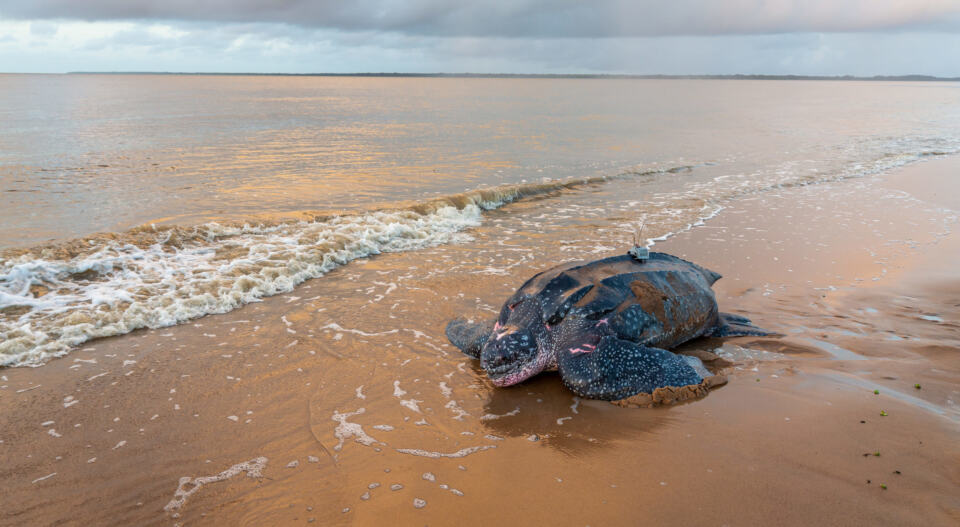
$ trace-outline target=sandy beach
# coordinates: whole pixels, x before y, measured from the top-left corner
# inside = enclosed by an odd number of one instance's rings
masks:
[[[530,275],[557,262],[581,256],[563,250],[570,237],[609,239],[611,229],[586,217],[559,231],[544,232],[515,218],[530,217],[544,202],[525,201],[492,212],[490,220],[470,231],[482,243],[449,245],[360,259],[284,294],[190,323],[97,340],[41,367],[0,369],[0,525],[450,525],[531,524],[586,525],[956,525],[960,520],[960,294],[957,176],[960,158],[941,157],[876,175],[758,192],[731,201],[707,223],[657,243],[654,249],[689,259],[725,275],[714,287],[721,310],[741,314],[784,337],[703,339],[686,344],[680,351],[717,353],[708,367],[730,379],[703,399],[668,407],[628,408],[573,397],[555,374],[544,374],[513,388],[494,388],[475,364],[445,341],[443,326],[456,314],[493,311]],[[528,251],[507,270],[483,272],[508,251]],[[622,232],[608,241],[606,256],[626,249]],[[493,243],[505,231],[514,234],[505,244]],[[440,267],[457,273],[426,272]]]

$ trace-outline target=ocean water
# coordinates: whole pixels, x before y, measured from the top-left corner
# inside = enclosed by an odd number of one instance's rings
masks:
[[[960,151],[960,86],[949,83],[800,81],[361,78],[198,76],[0,75],[0,366],[38,366],[95,338],[173,325],[254,302],[379,253],[419,251],[425,255],[413,273],[447,276],[467,289],[474,274],[512,276],[511,269],[521,264],[544,268],[558,261],[602,257],[625,250],[641,224],[647,245],[703,223],[734,200],[780,188],[862,177],[909,163]],[[381,294],[373,284],[358,284],[355,293],[378,301],[404,285],[399,279]],[[429,258],[428,250],[459,246],[464,262]]]

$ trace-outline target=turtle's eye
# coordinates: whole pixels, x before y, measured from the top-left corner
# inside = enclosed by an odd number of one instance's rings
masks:
[[[555,326],[563,320],[565,316],[565,312],[560,311],[561,312],[554,313],[547,321],[548,326]]]
[[[521,303],[519,302],[518,302],[508,305],[508,309],[513,310]]]

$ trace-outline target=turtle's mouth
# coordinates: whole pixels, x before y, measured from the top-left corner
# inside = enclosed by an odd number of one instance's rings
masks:
[[[514,365],[510,364],[487,370],[488,375],[494,385],[500,387],[510,386],[521,382],[539,373],[543,369],[537,367],[537,360],[530,363]]]
[[[550,362],[550,353],[538,350],[536,354],[529,360],[524,362],[516,362],[490,367],[485,369],[494,386],[503,387],[514,385],[519,383],[542,372],[547,367]]]

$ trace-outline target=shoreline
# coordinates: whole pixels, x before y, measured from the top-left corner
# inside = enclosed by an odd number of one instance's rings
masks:
[[[919,162],[877,176],[773,191],[735,200],[706,224],[658,243],[654,249],[673,253],[726,275],[714,286],[721,310],[747,315],[759,326],[786,334],[783,338],[700,339],[681,349],[719,350],[730,382],[704,398],[665,408],[623,410],[605,402],[573,399],[554,375],[542,375],[513,389],[495,389],[442,338],[445,321],[468,305],[488,311],[545,260],[526,261],[514,273],[462,282],[455,277],[416,277],[414,269],[424,257],[483,268],[453,248],[379,255],[227,314],[209,316],[177,326],[97,340],[40,368],[0,369],[0,475],[8,484],[0,524],[96,523],[105,524],[229,524],[283,523],[358,524],[461,521],[466,524],[530,521],[616,525],[650,523],[950,525],[960,518],[960,449],[955,442],[960,425],[960,303],[960,281],[950,257],[960,253],[955,174],[960,172],[960,156]],[[265,456],[261,479],[240,467],[232,476],[209,480],[171,509],[179,478],[217,476]],[[356,289],[369,286],[370,296],[396,297],[394,307],[369,302]],[[480,231],[493,229],[510,211],[500,211]],[[395,269],[405,270],[404,282],[394,279]]]

